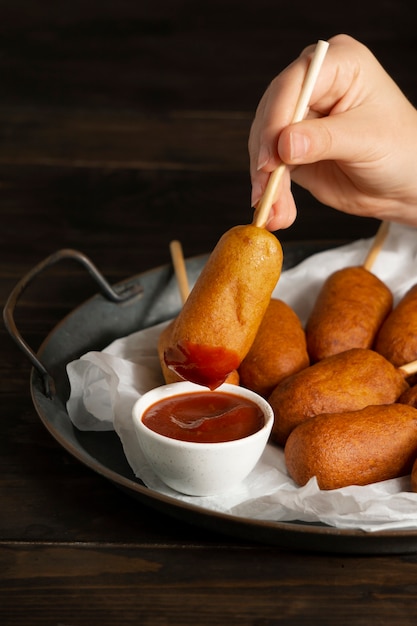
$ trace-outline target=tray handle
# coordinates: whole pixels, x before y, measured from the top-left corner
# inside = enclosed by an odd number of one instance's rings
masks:
[[[117,291],[111,286],[88,257],[79,251],[72,249],[61,249],[52,254],[35,266],[19,281],[9,296],[3,310],[3,317],[6,328],[12,338],[27,357],[40,375],[43,381],[45,395],[49,398],[53,397],[55,387],[53,378],[21,335],[14,320],[14,312],[18,301],[23,293],[36,277],[48,268],[63,260],[71,259],[80,263],[88,272],[97,284],[102,295],[112,302],[123,303],[142,292],[142,288],[139,284],[128,285]]]

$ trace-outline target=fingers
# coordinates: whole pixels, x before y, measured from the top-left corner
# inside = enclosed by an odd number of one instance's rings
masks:
[[[289,165],[309,164],[323,160],[339,160],[345,162],[365,162],[375,158],[379,144],[374,142],[375,137],[381,137],[376,119],[373,127],[371,121],[372,111],[363,108],[353,110],[342,114],[318,119],[305,121],[290,125],[281,131],[277,144],[277,150],[282,160]],[[385,132],[384,127],[380,131]]]
[[[282,161],[278,152],[278,144],[277,139],[282,129],[290,123],[297,103],[298,95],[303,82],[309,61],[306,57],[301,61],[291,64],[283,74],[275,78],[270,87],[265,93],[260,102],[250,131],[248,145],[250,157],[250,171],[252,186],[251,201],[252,207],[255,207],[263,196],[269,177],[270,173],[278,167]],[[290,189],[290,176],[287,172],[275,195],[274,203],[271,212],[270,223],[266,226],[272,230],[289,227],[295,219],[296,213],[295,204]]]
[[[252,124],[249,136],[248,144],[250,159],[250,170],[252,179],[257,179],[259,171],[270,172],[277,168],[280,163],[277,147],[277,139],[281,131],[291,122],[308,64],[308,59],[304,58],[292,64],[273,80],[261,99]]]
[[[315,46],[308,46],[298,58],[273,79],[260,100],[250,131],[248,144],[250,159],[250,166],[252,178],[257,178],[257,173],[261,170],[265,172],[273,171],[280,163],[277,147],[277,140],[280,133],[292,120],[305,77]],[[325,81],[319,76],[322,83],[321,92],[328,90],[333,79]],[[327,64],[325,59],[322,70],[323,73]],[[327,70],[327,74],[332,74],[333,69]]]
[[[277,196],[271,207],[271,211],[266,226],[268,230],[274,231],[287,228],[292,225],[296,217],[296,205],[290,189],[290,174],[288,169],[284,174],[278,190]],[[255,185],[252,191],[252,198],[256,197],[260,200],[263,194],[263,188],[267,185],[265,181],[265,186],[259,185],[259,197],[258,194],[258,189]],[[266,173],[261,173],[263,177],[266,181],[268,177]],[[257,205],[258,201],[252,203],[253,208]]]
[[[307,47],[297,59],[273,80],[259,103],[249,136],[250,171],[252,184],[252,206],[256,205],[263,195],[270,174],[282,161],[291,166],[331,159],[353,160],[363,156],[360,152],[362,132],[367,132],[368,121],[364,112],[363,102],[369,92],[361,71],[365,62],[378,63],[364,46],[344,34],[330,39],[330,46],[311,99],[308,119],[295,125],[290,123],[315,45]],[[289,225],[295,214],[294,202],[290,192],[290,178],[288,175],[279,187],[274,202],[273,225]],[[346,120],[339,116],[350,111],[359,119],[353,119],[356,138],[356,143]],[[277,216],[278,207],[284,212],[282,217]],[[285,192],[285,198],[281,202],[280,195]],[[361,112],[358,116],[355,109]]]
[[[270,215],[266,227],[269,230],[274,231],[287,228],[292,225],[296,218],[297,211],[294,199],[289,187],[285,187],[283,191],[278,195],[278,199],[272,206]]]
[[[314,46],[308,48],[270,84],[259,104],[249,136],[250,171],[252,184],[252,207],[262,199],[270,174],[282,163],[286,164],[285,174],[276,192],[267,226],[271,231],[290,226],[296,217],[296,208],[291,192],[290,177],[320,201],[344,212],[416,224],[417,186],[415,182],[414,157],[417,138],[417,112],[367,47],[346,35],[339,35],[329,40],[330,46],[312,94],[306,119],[295,124],[291,123],[296,103]]]

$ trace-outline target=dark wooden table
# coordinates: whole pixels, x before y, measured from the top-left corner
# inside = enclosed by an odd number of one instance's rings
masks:
[[[71,246],[87,254],[113,283],[169,261],[168,241],[180,238],[187,257],[209,251],[225,229],[250,220],[247,137],[255,107],[268,81],[306,45],[339,32],[349,32],[371,46],[413,102],[417,102],[415,71],[417,45],[412,0],[393,3],[351,2],[335,16],[334,2],[243,2],[235,0],[138,2],[126,0],[32,2],[0,1],[0,297],[2,306],[15,284],[28,270],[55,250]],[[29,392],[30,364],[2,327],[0,377],[0,623],[4,625],[78,626],[132,624],[150,625],[217,624],[265,626],[276,624],[416,624],[417,554],[366,556],[301,552],[218,534],[176,520],[133,499],[76,460],[49,435],[36,414]],[[35,349],[60,319],[95,291],[82,270],[69,263],[55,268],[26,292],[17,310],[18,325],[26,339]],[[375,233],[375,223],[337,214],[296,189],[299,211],[297,223],[279,236],[284,243],[308,240],[343,241]]]

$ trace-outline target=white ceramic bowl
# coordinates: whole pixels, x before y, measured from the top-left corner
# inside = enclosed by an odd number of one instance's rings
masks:
[[[218,443],[200,443],[177,440],[155,432],[146,426],[142,420],[145,411],[157,401],[180,394],[206,392],[207,388],[188,382],[178,382],[156,388],[144,394],[135,404],[132,411],[134,424],[140,446],[149,464],[157,476],[166,484],[175,490],[185,494],[199,496],[215,495],[226,492],[243,481],[253,469],[261,456],[270,435],[273,423],[273,410],[265,399],[250,390],[236,385],[224,384],[215,390],[247,398],[257,404],[264,414],[265,424],[260,430],[244,438]]]

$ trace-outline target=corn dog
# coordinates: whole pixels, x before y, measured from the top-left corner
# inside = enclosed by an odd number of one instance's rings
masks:
[[[363,485],[399,477],[409,474],[417,454],[417,410],[411,406],[396,404],[377,406],[368,406],[358,411],[318,415],[296,427],[289,436],[285,448],[285,458],[288,471],[297,484],[304,485],[312,476],[316,476],[320,489],[336,489],[351,485]]]
[[[272,298],[270,302],[249,352],[242,362],[239,368],[240,384],[266,397],[270,394],[278,383],[284,378],[310,365],[307,350],[305,333],[299,318],[290,306],[281,300]]]
[[[405,379],[406,375],[401,369],[397,369],[382,356],[372,350],[355,348],[324,359],[305,369],[298,372],[279,383],[268,399],[274,411],[275,419],[272,432],[272,438],[283,446],[294,427],[308,419],[322,413],[332,413],[358,410],[370,405],[389,404],[394,403],[397,399],[409,386]]]
[[[350,267],[334,272],[323,285],[306,325],[307,346],[312,363],[351,348],[371,348],[375,337],[383,321],[392,309],[393,299],[391,292],[384,283],[371,273],[371,269],[384,243],[389,231],[390,223],[383,220],[380,225],[362,266]]]
[[[173,240],[170,244],[170,251],[179,290],[181,296],[182,304],[184,304],[189,296],[190,290],[184,256],[181,243],[177,240]],[[166,347],[170,344],[171,336],[175,322],[174,320],[167,325],[161,333],[158,342],[158,354],[163,376],[166,384],[177,382],[184,380],[175,371],[167,367],[164,358],[164,354]],[[239,385],[239,375],[236,369],[228,375],[225,382],[232,384]]]
[[[183,378],[213,389],[223,383],[230,372],[237,369],[251,347],[281,272],[282,262],[282,249],[278,240],[271,232],[252,224],[236,226],[225,233],[218,242],[196,283],[174,323],[168,346],[164,349],[164,359],[167,366]]]
[[[417,359],[417,284],[407,291],[407,292],[388,316],[382,325],[376,337],[374,349],[381,354],[396,366],[400,366],[405,363],[408,363]]]
[[[282,249],[277,239],[265,229],[274,194],[278,188],[286,166],[282,163],[270,176],[262,199],[255,213],[252,225],[238,226],[223,235],[196,284],[174,327],[172,345],[165,350],[165,363],[184,378],[207,386],[213,389],[222,383],[230,372],[237,369],[251,347],[281,271],[282,263]],[[301,120],[304,116],[329,44],[325,41],[319,40],[305,76],[292,118],[293,123]]]
[[[392,309],[393,297],[388,287],[378,278],[363,266],[345,268],[335,272],[325,281],[306,324],[306,333],[308,350],[311,360],[315,362],[332,355],[354,348],[371,348],[378,330]]]

